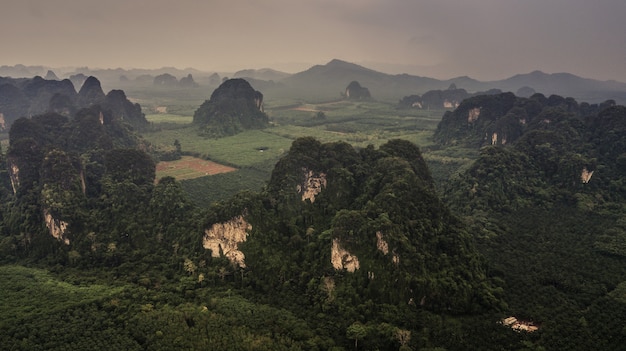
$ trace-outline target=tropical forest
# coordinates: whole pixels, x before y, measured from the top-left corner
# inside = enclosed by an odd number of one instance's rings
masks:
[[[611,91],[588,82],[549,76],[519,86],[463,80],[442,81],[382,74],[348,62],[335,60],[297,74],[248,70],[225,76],[178,72],[120,72],[92,71],[61,76],[0,77],[0,350],[8,350],[500,350],[623,350],[626,340],[626,87]]]

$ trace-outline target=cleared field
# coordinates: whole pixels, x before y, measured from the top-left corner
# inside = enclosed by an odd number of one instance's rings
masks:
[[[179,180],[184,180],[197,178],[216,174],[232,172],[236,170],[235,168],[223,165],[213,162],[190,156],[183,156],[180,160],[159,162],[156,167],[156,171],[157,179],[167,176],[173,177]]]
[[[234,136],[216,139],[210,139],[198,135],[197,127],[191,126],[178,129],[164,130],[158,132],[144,133],[143,136],[158,148],[164,148],[171,147],[175,140],[179,140],[183,151],[196,154],[216,162],[237,167],[253,166],[270,163],[270,168],[285,151],[289,149],[293,140],[259,130],[253,130],[240,133]]]
[[[193,120],[193,116],[184,116],[173,114],[169,114],[146,114],[146,121],[153,123],[162,123],[183,124],[190,124]]]

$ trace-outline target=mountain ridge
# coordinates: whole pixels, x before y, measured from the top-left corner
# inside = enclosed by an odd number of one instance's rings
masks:
[[[579,101],[595,103],[611,99],[620,104],[626,103],[626,83],[615,80],[601,80],[582,77],[567,72],[547,73],[537,70],[519,74],[500,80],[479,80],[466,75],[445,80],[405,73],[395,74],[384,73],[350,62],[338,59],[333,59],[325,64],[318,64],[300,72],[290,74],[269,68],[257,69],[244,69],[233,73],[235,77],[244,76],[260,80],[271,80],[276,83],[267,91],[268,95],[282,95],[300,98],[305,97],[324,99],[338,98],[341,92],[349,82],[356,81],[369,88],[375,99],[397,101],[407,95],[422,94],[428,91],[445,89],[453,84],[460,88],[475,92],[493,89],[515,92],[520,88],[529,87],[547,96],[554,94],[573,98]],[[216,72],[206,72],[190,68],[182,70],[172,67],[165,67],[158,69],[103,69],[91,70],[86,67],[54,71],[60,78],[78,73],[97,76],[106,86],[120,84],[121,75],[128,78],[169,73],[178,76],[185,76],[191,73],[201,81]],[[42,66],[32,66],[16,65],[14,66],[0,66],[0,76],[9,76],[15,73],[15,78],[39,75],[43,77],[50,68]]]

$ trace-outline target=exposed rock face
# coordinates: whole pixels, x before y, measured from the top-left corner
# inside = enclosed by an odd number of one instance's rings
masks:
[[[353,100],[358,100],[371,99],[371,95],[369,89],[360,85],[357,81],[353,81],[346,87],[345,94],[346,98]]]
[[[67,222],[62,221],[55,219],[47,209],[44,209],[43,212],[45,224],[53,237],[67,245],[71,244],[70,243],[70,239],[66,237],[66,232],[68,224]]]
[[[322,189],[326,187],[327,182],[325,173],[316,173],[311,170],[303,169],[305,175],[305,179],[302,185],[297,185],[296,191],[302,194],[302,201],[309,200],[313,203],[315,200],[315,196],[320,193]]]
[[[241,267],[246,267],[244,262],[245,256],[238,248],[238,243],[246,241],[247,235],[247,231],[252,229],[252,226],[247,222],[243,216],[238,216],[225,223],[217,223],[205,230],[205,234],[203,240],[203,248],[211,250],[212,257],[219,257],[223,255],[229,259],[233,264],[237,264]]]
[[[385,241],[383,236],[382,232],[378,231],[376,232],[377,242],[377,247],[379,251],[383,252],[383,254],[387,255],[389,251],[388,243]]]
[[[455,108],[459,106],[459,102],[458,101],[454,101],[444,100],[443,104],[443,108],[447,109],[451,109]]]
[[[333,266],[336,270],[341,270],[345,269],[349,272],[354,272],[360,268],[358,257],[353,255],[343,248],[341,246],[339,239],[333,239],[331,251],[331,262]]]
[[[595,171],[589,171],[586,167],[584,168],[583,169],[581,175],[581,181],[586,184],[587,183],[589,182],[594,172]]]
[[[468,111],[468,123],[472,123],[476,121],[480,115],[481,109],[480,107],[475,107],[477,108],[473,108]]]
[[[382,232],[378,231],[376,232],[377,242],[377,249],[383,253],[384,255],[388,255],[389,253],[389,246],[382,233]],[[392,262],[397,266],[399,263],[399,257],[395,252],[392,252]]]
[[[19,168],[17,164],[9,161],[9,174],[12,187],[14,195],[15,193],[16,195],[18,189],[20,185],[19,174]]]
[[[491,137],[491,143],[492,145],[496,145],[498,141],[498,134],[497,132],[493,132],[493,133]]]

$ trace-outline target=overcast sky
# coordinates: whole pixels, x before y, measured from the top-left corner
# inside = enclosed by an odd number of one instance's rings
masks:
[[[206,71],[233,71],[250,68],[272,68],[288,72],[297,72],[336,58],[388,73],[406,73],[442,79],[465,75],[482,80],[500,79],[537,70],[549,73],[567,72],[593,79],[626,81],[626,0],[0,0],[0,65],[87,66],[91,68],[158,68],[166,66],[181,68],[191,67]]]

